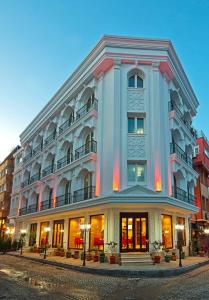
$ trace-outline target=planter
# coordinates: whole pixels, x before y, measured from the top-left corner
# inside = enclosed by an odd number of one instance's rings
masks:
[[[199,251],[198,253],[200,257],[204,257],[205,256],[205,252],[203,251]]]
[[[72,256],[71,252],[67,251],[69,252],[66,252],[66,258],[71,258]]]
[[[169,263],[171,260],[171,256],[169,255],[165,255],[165,262]]]
[[[109,255],[109,263],[111,264],[115,264],[116,262],[116,257],[111,255],[110,257]]]
[[[65,256],[65,252],[63,251],[64,252],[60,252],[60,256],[63,257]]]
[[[177,259],[176,255],[172,255],[171,258],[172,261],[176,261]]]
[[[155,255],[153,261],[154,259],[154,262],[155,264],[159,264],[161,260],[161,256],[157,255]]]
[[[75,250],[77,251],[74,251],[74,256],[73,254],[74,259],[79,259],[79,251]]]
[[[93,260],[92,259],[92,255],[91,254],[87,254],[86,256],[86,260],[89,261]]]
[[[93,262],[98,262],[99,260],[99,256],[97,255],[93,255]]]

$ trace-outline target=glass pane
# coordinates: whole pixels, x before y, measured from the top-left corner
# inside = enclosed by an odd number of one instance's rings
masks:
[[[134,133],[135,131],[135,119],[133,118],[128,118],[128,133]]]
[[[140,218],[135,218],[135,249],[140,249]]]
[[[146,222],[146,218],[141,218],[141,247],[142,249],[146,249],[147,248],[146,233],[147,235],[146,229],[147,231]]]
[[[129,77],[128,83],[128,87],[135,87],[135,75],[131,75],[133,76]]]
[[[90,247],[91,249],[96,248],[99,250],[103,250],[104,244],[104,215],[99,215],[95,216],[92,216],[91,219],[91,224],[90,241]]]
[[[143,82],[142,77],[141,79],[138,75],[137,78],[137,88],[143,88]]]
[[[128,218],[128,247],[129,249],[133,249],[133,218]]]
[[[126,223],[127,219],[126,218],[122,218],[122,227],[121,225],[122,229],[122,249],[127,249],[127,228]]]
[[[145,176],[144,172],[145,174],[145,169],[144,165],[136,165],[136,176],[137,182],[144,182],[145,180]]]
[[[40,246],[45,246],[43,245],[48,244],[48,240],[49,232],[45,232],[45,227],[49,227],[49,222],[42,222],[40,226]]]
[[[172,217],[167,215],[162,215],[161,219],[162,221],[162,240],[165,248],[171,248],[173,247],[172,236]]]
[[[144,134],[144,119],[142,118],[137,118],[137,134]]]
[[[69,238],[69,248],[73,248],[82,249],[83,247],[83,240],[82,233],[80,227],[80,225],[84,223],[84,218],[77,218],[73,219],[70,219],[70,223]]]
[[[134,164],[128,164],[128,182],[135,182],[135,178],[136,180],[135,175],[136,168]]]

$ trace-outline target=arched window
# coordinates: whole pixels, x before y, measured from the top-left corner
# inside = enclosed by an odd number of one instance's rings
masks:
[[[134,72],[136,73],[131,73],[129,77],[128,78],[128,87],[131,88],[143,88],[143,81],[142,77],[137,73],[139,72]]]

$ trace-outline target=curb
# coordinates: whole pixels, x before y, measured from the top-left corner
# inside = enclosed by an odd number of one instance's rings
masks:
[[[115,277],[145,277],[150,278],[179,276],[180,275],[186,273],[203,266],[209,264],[209,260],[197,263],[187,266],[181,268],[162,270],[123,270],[115,269],[117,270],[103,269],[92,268],[87,267],[71,265],[59,262],[52,261],[46,260],[39,258],[35,258],[31,257],[21,256],[17,254],[11,254],[7,253],[7,255],[8,255],[24,259],[29,260],[43,264],[49,265],[80,272],[92,274],[97,275],[103,275]]]

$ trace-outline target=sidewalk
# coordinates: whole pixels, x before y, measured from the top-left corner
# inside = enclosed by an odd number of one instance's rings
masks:
[[[169,262],[171,263],[161,262],[160,264],[150,265],[143,265],[125,266],[116,264],[102,263],[90,261],[86,261],[86,267],[81,266],[83,262],[79,259],[61,257],[57,256],[48,256],[45,260],[38,254],[25,252],[21,257],[19,252],[11,252],[7,254],[19,257],[25,259],[33,260],[34,261],[51,265],[83,272],[101,275],[106,275],[120,277],[163,277],[174,276],[182,274],[204,265],[209,264],[209,258],[205,257],[188,257],[182,260],[183,267],[180,268],[178,265],[178,260]]]

